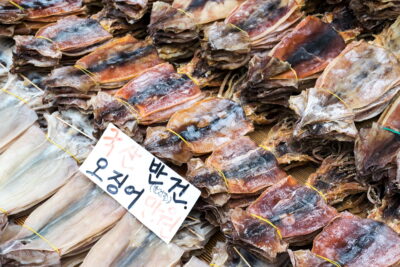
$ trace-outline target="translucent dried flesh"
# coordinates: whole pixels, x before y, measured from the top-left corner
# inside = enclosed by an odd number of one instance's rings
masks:
[[[66,51],[73,50],[90,46],[95,44],[100,43],[112,38],[112,35],[105,30],[97,21],[89,18],[79,18],[75,16],[70,16],[59,20],[55,23],[46,26],[37,31],[35,35],[37,37],[44,37],[52,40],[61,51]],[[85,36],[85,39],[80,37]]]
[[[186,102],[193,102],[193,100],[199,100],[201,96],[200,88],[190,80],[187,76],[176,73],[172,65],[165,63],[146,70],[139,76],[132,80],[115,94],[115,97],[124,99],[128,103],[134,106],[135,110],[139,111],[139,121],[143,123],[148,121],[151,123],[167,120],[173,113],[184,107]]]
[[[312,234],[324,227],[337,213],[335,209],[327,205],[319,193],[310,188],[298,184],[295,179],[290,176],[275,185],[265,190],[261,196],[247,209],[248,212],[267,219],[279,228],[283,238],[289,242],[291,239],[295,241],[306,239],[308,235]]]
[[[211,0],[213,1],[201,0],[192,0],[188,1],[184,0],[174,0],[172,5],[173,7],[182,9],[189,13],[194,19],[197,24],[204,24],[218,20],[222,19],[228,16],[234,8],[245,0],[223,0],[219,1]]]
[[[144,267],[159,266],[172,267],[179,261],[184,251],[173,243],[167,244],[161,240],[130,214],[126,214],[118,223],[118,224],[98,241],[93,247],[81,266],[121,266]]]
[[[232,141],[225,144],[214,151],[211,156],[210,156],[205,163],[224,173],[228,186],[228,192],[232,194],[252,194],[258,192],[263,189],[276,183],[288,175],[280,169],[276,160],[272,153],[258,146],[248,137],[240,137]]]
[[[69,0],[65,1],[61,0],[52,0],[48,1],[42,0],[37,1],[23,0],[15,0],[15,3],[27,10],[28,18],[31,19],[36,19],[48,17],[52,16],[61,15],[77,12],[81,10],[82,6],[82,0]]]
[[[389,51],[384,48],[370,44],[364,41],[350,43],[336,59],[331,62],[317,81],[315,87],[328,90],[340,97],[355,114],[355,121],[361,121],[371,118],[383,111],[389,102],[400,89],[400,65],[396,57]]]
[[[400,262],[400,236],[389,227],[382,223],[369,219],[362,219],[346,212],[337,217],[315,238],[313,246],[312,252],[316,254],[337,262],[342,266],[346,267],[367,266],[386,267],[397,266]]]
[[[59,256],[65,256],[72,252],[79,252],[98,238],[103,233],[115,224],[126,212],[126,210],[88,179],[80,174],[74,177],[53,196],[32,212],[24,223],[45,238],[49,242],[44,242],[44,240],[30,230],[24,227],[15,237],[0,247],[0,251],[4,259],[2,260],[13,260],[20,264],[40,264],[43,266],[48,265],[57,264],[59,260]]]

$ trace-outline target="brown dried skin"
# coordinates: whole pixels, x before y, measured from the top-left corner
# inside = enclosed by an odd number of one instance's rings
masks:
[[[333,267],[334,265],[319,257],[318,257],[310,251],[308,250],[298,250],[296,251],[288,250],[291,262],[293,266],[294,267]]]
[[[362,219],[347,212],[344,212],[331,221],[315,239],[313,245],[312,252],[319,255],[334,261],[345,267],[373,266],[378,267],[394,267],[400,265],[400,238],[397,233],[383,223],[368,219]]]
[[[14,39],[16,43],[15,48],[13,52],[13,65],[12,67],[14,71],[20,71],[28,68],[33,66],[38,67],[52,67],[58,65],[61,58],[62,54],[58,49],[57,45],[50,42],[50,41],[43,39],[39,39],[32,36],[24,36],[15,36]]]
[[[3,24],[17,24],[21,22],[26,16],[25,12],[21,10],[7,1],[2,1],[2,3],[0,3],[0,23]]]
[[[191,158],[192,154],[205,154],[211,152],[224,143],[235,139],[253,130],[253,125],[247,119],[240,105],[230,100],[212,97],[200,101],[188,108],[177,112],[171,117],[166,127],[156,127],[148,131],[145,142],[146,148],[151,152],[162,158],[168,159],[178,163],[185,163]],[[166,130],[171,129],[185,139],[188,144],[184,143],[178,136]]]
[[[280,75],[277,78],[291,79],[296,78],[305,78],[324,70],[331,60],[338,56],[345,47],[345,42],[338,32],[329,24],[323,22],[316,17],[309,16],[304,19],[271,51],[270,55],[284,61],[288,62],[294,70]]]
[[[380,221],[384,223],[389,226],[398,233],[400,233],[400,195],[398,194],[397,194],[391,197],[387,196],[383,198],[381,206],[377,207],[372,211],[368,217],[368,218]]]
[[[247,33],[230,24],[226,24],[222,22],[217,22],[209,26],[204,28],[204,37],[201,41],[202,52],[204,57],[209,65],[221,69],[232,70],[244,66],[250,59],[250,40]]]
[[[130,35],[129,34],[123,37],[114,39],[87,55],[77,61],[76,64],[92,73],[95,80],[99,83],[104,85],[117,85],[125,82],[137,76],[146,69],[157,65],[163,62],[158,56],[154,47],[147,41],[139,41]]]
[[[289,31],[302,16],[300,9],[303,5],[302,1],[288,0],[270,0],[266,1],[262,0],[247,0],[238,7],[226,18],[225,22],[234,24],[241,29],[247,32],[253,44],[260,45],[260,43],[265,43],[265,40],[271,40],[271,37],[278,34],[283,35]]]
[[[296,124],[293,134],[296,139],[322,139],[344,141],[353,141],[358,133],[354,123],[354,113],[346,107],[347,106],[336,97],[327,91],[322,89],[314,88],[310,88],[303,92],[299,95],[290,97],[289,101],[290,107],[299,117],[299,121]]]
[[[70,54],[77,54],[81,51],[88,53],[96,48],[96,44],[98,45],[112,38],[112,35],[105,30],[96,20],[88,18],[80,18],[76,16],[69,16],[59,20],[55,23],[51,24],[40,29],[35,36],[37,38],[44,37],[53,41],[57,48],[63,52],[67,52]],[[86,38],[82,38],[83,35]],[[83,55],[81,52],[79,55]]]
[[[214,169],[210,166],[206,165],[201,159],[197,158],[192,158],[187,164],[188,170],[186,174],[186,179],[192,184],[202,191],[201,197],[207,198],[211,195],[222,193],[226,193],[227,189],[223,179],[219,173]]]
[[[276,231],[272,226],[253,217],[247,212],[239,208],[235,208],[237,209],[232,210],[230,217],[234,230],[232,234],[232,238],[237,241],[242,242],[248,246],[254,247],[258,254],[262,256],[266,259],[270,261],[274,261],[277,257],[279,253],[285,252],[287,250],[288,244],[280,239]]]
[[[51,91],[58,94],[63,93],[87,93],[96,89],[96,82],[89,76],[82,71],[75,67],[68,66],[53,69],[49,76],[44,81],[46,88]]]
[[[90,100],[90,104],[93,108],[94,119],[96,128],[101,132],[107,128],[109,122],[111,122],[117,126],[129,136],[140,143],[143,139],[143,136],[139,131],[137,118],[135,117],[135,113],[122,103],[118,101],[111,95],[105,92],[100,92]]]
[[[400,58],[400,16],[391,26],[387,28],[378,35],[376,37],[374,41],[375,43],[384,47],[391,52],[396,55],[399,60]]]
[[[187,75],[193,79],[197,84],[200,88],[209,87],[217,87],[221,86],[223,79],[226,74],[226,72],[213,67],[209,66],[206,59],[201,57],[201,50],[197,50],[194,55],[190,62],[178,68],[178,73],[183,73]]]
[[[382,25],[389,20],[395,20],[400,14],[400,9],[399,5],[398,0],[351,0],[349,6],[353,11],[360,23],[365,29],[370,30],[377,30],[381,29]]]
[[[247,212],[267,219],[273,223],[280,231],[284,240],[290,243],[307,243],[310,236],[314,234],[326,225],[337,213],[335,209],[327,205],[322,197],[317,192],[310,188],[301,185],[293,178],[291,176],[279,182],[273,186],[265,190],[261,196],[251,205],[247,208]]]
[[[138,119],[141,124],[149,124],[166,121],[176,112],[182,109],[187,108],[199,100],[203,97],[199,88],[189,77],[177,73],[171,64],[165,63],[146,70],[139,76],[135,78],[115,93],[115,98],[119,98],[132,105],[138,113]]]
[[[248,137],[239,137],[234,140],[223,145],[214,151],[208,159],[207,158],[206,164],[222,172],[227,180],[228,188],[228,192],[232,194],[254,194],[278,182],[288,175],[280,169],[275,158],[272,153],[258,146]]]
[[[182,9],[189,14],[194,18],[196,24],[205,24],[222,19],[226,18],[235,8],[245,1],[243,0],[185,0],[174,0],[172,7]]]
[[[339,155],[333,155],[326,158],[316,172],[310,175],[307,182],[313,186],[322,193],[323,193],[329,205],[334,205],[343,201],[347,196],[365,192],[367,191],[368,187],[364,186],[357,181],[357,176],[354,157],[351,152],[344,152]]]
[[[181,11],[164,2],[157,1],[153,5],[151,15],[150,23],[148,26],[149,34],[158,50],[160,57],[167,60],[173,60],[183,58],[188,58],[193,56],[195,50],[198,46],[198,38],[199,30],[193,18]]]
[[[108,8],[114,8],[121,12],[126,16],[126,20],[130,23],[134,23],[143,17],[146,12],[147,12],[148,8],[148,0],[106,0],[105,2],[108,6]]]
[[[23,0],[15,0],[14,2],[24,8],[27,15],[27,19],[32,20],[43,20],[50,19],[55,22],[58,19],[52,19],[52,17],[61,16],[70,14],[75,13],[81,13],[83,4],[81,0],[52,0],[48,1],[42,0],[37,1]]]
[[[400,64],[396,57],[389,51],[384,48],[370,44],[364,41],[350,43],[335,60],[331,62],[317,81],[315,87],[320,88],[327,89],[339,96],[355,114],[355,121],[362,121],[373,117],[381,113],[400,89]]]
[[[294,118],[287,117],[275,124],[268,133],[267,137],[263,141],[261,145],[264,148],[272,152],[280,165],[284,165],[286,168],[290,168],[304,164],[308,162],[315,162],[315,159],[307,154],[301,153],[300,147],[294,139],[293,137],[293,133],[295,122]]]

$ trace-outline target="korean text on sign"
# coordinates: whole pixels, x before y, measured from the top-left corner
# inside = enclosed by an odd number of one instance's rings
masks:
[[[111,123],[89,156],[79,169],[89,178],[122,205],[132,214],[165,242],[169,243],[194,205],[200,195],[200,191],[138,144]]]

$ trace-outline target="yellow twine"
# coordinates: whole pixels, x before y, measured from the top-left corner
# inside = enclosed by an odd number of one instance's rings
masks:
[[[0,212],[4,213],[7,217],[8,216],[8,212],[4,209],[0,208]]]
[[[193,16],[184,10],[179,8],[177,10],[181,12],[186,15],[192,19],[193,19]]]
[[[236,247],[233,247],[233,248],[240,257],[246,264],[248,267],[252,267],[250,264],[239,251]]]
[[[188,146],[190,146],[189,142],[186,140],[179,134],[173,130],[168,128],[166,128],[166,130],[172,133],[178,137]]]
[[[349,105],[347,105],[347,104],[343,99],[336,94],[331,91],[327,89],[321,88],[323,90],[329,93],[334,96],[340,101],[350,110],[352,110],[352,107],[351,109]]]
[[[79,164],[81,163],[79,159],[78,159],[70,152],[49,138],[48,134],[46,134],[46,138],[50,143],[54,145],[58,148],[66,153],[70,156]]]
[[[83,67],[78,65],[74,65],[74,67],[80,70],[86,75],[97,85],[100,84],[95,80],[94,76],[96,75]]]
[[[258,146],[264,149],[264,150],[269,151],[269,150],[266,146],[262,145],[260,145]]]
[[[246,33],[247,35],[247,32],[236,25],[231,23],[229,23],[227,24],[237,29],[242,32]]]
[[[127,102],[121,99],[116,97],[115,99],[119,102],[121,103],[129,110],[136,120],[139,125],[139,112],[131,105]]]
[[[29,230],[39,237],[44,241],[56,252],[60,255],[61,255],[60,250],[53,244],[47,239],[43,236],[37,232],[32,228],[24,224],[21,226]]]
[[[281,240],[282,238],[282,236],[280,231],[278,227],[276,226],[270,221],[269,220],[259,216],[255,214],[252,214],[250,215],[262,221],[267,223],[273,227],[277,232],[277,233],[280,238]]]
[[[221,170],[217,169],[217,171],[223,179],[225,183],[228,190],[229,193],[229,188],[227,179],[225,175]]]
[[[342,267],[341,266],[338,262],[331,260],[327,258],[314,253],[314,255],[334,265],[338,267]]]
[[[309,183],[305,183],[305,187],[306,186],[315,191],[326,201],[327,201],[327,199],[323,193],[316,188],[310,184]]]
[[[195,83],[198,87],[200,84],[200,83],[188,73],[182,72],[183,71],[178,71],[178,74],[183,74],[185,75],[193,81],[193,83]]]
[[[42,36],[38,36],[35,38],[43,39],[48,41],[52,43],[54,43],[54,41],[49,38]]]
[[[9,1],[9,3],[13,5],[19,9],[23,11],[24,9],[24,8],[13,1]]]
[[[3,88],[1,88],[2,91],[12,96],[13,96],[19,100],[26,104],[28,104],[28,100],[27,102],[26,100],[11,92]]]
[[[210,264],[210,266],[219,267],[217,264]]]

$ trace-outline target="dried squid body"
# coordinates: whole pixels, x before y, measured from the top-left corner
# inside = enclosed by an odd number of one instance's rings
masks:
[[[275,185],[265,190],[259,198],[247,208],[247,212],[260,220],[265,219],[269,220],[279,230],[281,235],[284,240],[290,243],[301,244],[307,244],[319,230],[328,224],[330,220],[334,218],[337,214],[335,209],[327,205],[323,197],[320,193],[311,188],[298,184],[296,180],[290,176]]]
[[[107,267],[112,266],[152,267],[155,266],[171,267],[178,263],[184,251],[179,247],[173,243],[167,244],[150,231],[130,214],[126,214],[116,225],[95,244],[83,262],[82,267],[101,266]]]
[[[247,119],[241,106],[236,102],[226,99],[212,97],[200,101],[188,108],[177,112],[171,117],[166,127],[160,127],[148,128],[146,139],[144,143],[148,150],[161,158],[165,158],[179,164],[185,163],[191,158],[193,154],[205,154],[211,152],[224,143],[244,135],[253,130],[253,124]]]
[[[5,83],[1,85],[0,98],[0,117],[3,118],[2,125],[0,132],[0,151],[2,151],[5,147],[8,144],[32,125],[38,118],[35,112],[31,109],[30,105],[34,105],[34,102],[42,97],[43,93],[35,88],[33,90],[27,86],[25,86],[23,81],[19,80],[17,76],[5,73],[4,78]]]
[[[88,246],[99,238],[102,234],[113,226],[126,212],[126,210],[88,179],[81,174],[77,174],[54,195],[31,213],[26,220],[20,232],[10,240],[0,246],[0,252],[2,256],[3,264],[15,264],[23,266],[52,266],[59,263],[60,257],[77,254],[87,249]]]
[[[361,129],[359,135],[356,140],[355,147],[356,165],[358,173],[367,180],[370,177],[374,181],[378,181],[388,175],[387,171],[395,167],[396,163],[396,158],[400,152],[400,97],[398,97],[387,109],[381,116],[378,122],[373,123],[371,128],[367,129]],[[396,173],[389,178],[390,182],[393,182],[398,189],[400,189],[400,185],[396,184]]]
[[[91,149],[91,142],[85,137],[80,136],[77,131],[65,125],[56,118],[56,114],[51,115],[47,115],[48,131],[47,135],[40,129],[36,126],[32,126],[20,137],[16,141],[12,143],[4,153],[0,155],[0,206],[3,216],[15,214],[26,210],[52,195],[59,188],[66,183],[71,176],[76,172],[78,168],[76,160],[80,161],[86,157]]]
[[[342,213],[329,223],[319,235],[314,240],[312,251],[315,254],[331,260],[344,267],[374,266],[377,267],[391,267],[398,266],[400,262],[400,238],[398,234],[389,227],[383,223],[369,219],[362,219],[347,212]]]

